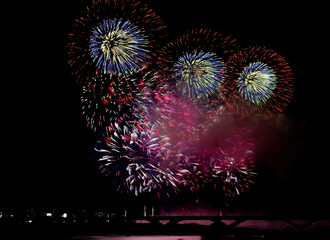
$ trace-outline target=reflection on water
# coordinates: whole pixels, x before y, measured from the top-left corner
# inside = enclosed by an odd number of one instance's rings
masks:
[[[62,239],[65,240],[200,240],[203,238],[200,236],[161,236],[157,235],[147,236],[124,236],[112,235],[108,235],[106,236],[80,236],[65,238]]]

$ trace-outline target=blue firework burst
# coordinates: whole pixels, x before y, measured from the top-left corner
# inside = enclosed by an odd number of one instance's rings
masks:
[[[225,73],[226,66],[223,60],[214,53],[205,52],[201,51],[195,51],[188,53],[183,54],[174,65],[173,75],[177,80],[176,84],[179,89],[183,95],[190,97],[196,97],[200,98],[207,97],[213,94],[218,90],[218,86],[222,83]]]
[[[253,62],[244,68],[239,77],[237,81],[238,88],[241,95],[244,99],[258,105],[258,104],[267,102],[267,100],[271,98],[277,82],[275,73],[267,64],[260,62]]]
[[[94,62],[99,69],[105,73],[113,72],[119,74],[142,68],[144,63],[149,57],[149,50],[146,49],[149,42],[143,31],[129,21],[125,21],[120,18],[115,18],[113,19],[105,20],[92,29],[92,33],[89,40],[90,46],[90,54]]]

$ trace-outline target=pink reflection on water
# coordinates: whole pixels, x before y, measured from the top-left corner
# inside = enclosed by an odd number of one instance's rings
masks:
[[[200,236],[161,236],[155,235],[153,236],[90,236],[83,240],[200,240],[203,238]]]

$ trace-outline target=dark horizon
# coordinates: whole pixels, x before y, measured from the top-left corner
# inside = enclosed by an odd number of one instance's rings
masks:
[[[284,113],[268,121],[261,121],[256,133],[264,147],[258,153],[257,165],[259,172],[256,185],[249,192],[227,202],[206,193],[200,195],[200,202],[216,204],[218,201],[223,208],[268,209],[272,212],[283,211],[288,213],[305,211],[311,213],[317,212],[330,214],[328,189],[330,181],[328,171],[330,165],[327,157],[326,136],[320,137],[328,128],[320,108],[324,103],[320,89],[324,80],[323,72],[318,68],[323,46],[318,36],[322,28],[321,21],[310,14],[316,6],[290,6],[278,2],[270,6],[245,3],[241,4],[230,2],[220,3],[208,0],[196,3],[184,0],[177,4],[176,1],[146,1],[161,16],[166,25],[171,39],[192,28],[207,27],[232,35],[241,46],[259,45],[272,49],[284,57],[290,65],[294,74],[295,88],[293,100]],[[85,1],[72,0],[56,3],[57,7],[47,6],[48,12],[42,13],[42,22],[49,21],[50,25],[35,34],[40,34],[40,41],[34,43],[33,48],[38,54],[37,63],[32,57],[25,67],[22,76],[18,75],[20,87],[17,98],[9,104],[9,125],[11,133],[6,139],[8,146],[4,148],[1,179],[1,198],[0,207],[16,208],[35,207],[84,207],[105,206],[119,204],[140,204],[142,200],[120,196],[102,185],[102,180],[92,159],[92,149],[95,139],[94,134],[86,126],[85,120],[81,114],[80,93],[67,62],[67,38],[74,20],[85,5]],[[170,206],[194,201],[188,194],[184,199],[180,198],[158,203]],[[32,75],[28,83],[24,75],[27,71]]]

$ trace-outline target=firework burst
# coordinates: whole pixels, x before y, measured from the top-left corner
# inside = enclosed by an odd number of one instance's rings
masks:
[[[99,127],[103,127],[107,126],[111,123],[126,121],[131,120],[132,114],[133,101],[141,95],[144,88],[152,85],[154,81],[157,81],[157,75],[150,72],[136,71],[134,73],[121,75],[96,73],[89,83],[82,86],[82,93],[81,97],[82,109],[82,114],[86,117],[87,125],[95,132]]]
[[[177,172],[176,174],[178,178],[183,189],[188,190],[193,193],[197,193],[207,186],[211,179],[211,172],[208,166],[208,159],[204,158],[198,151],[191,146],[189,149],[183,148],[186,153],[182,156],[184,156],[178,164],[177,167]]]
[[[72,69],[78,83],[87,84],[97,68],[101,73],[108,73],[121,74],[131,72],[145,67],[153,61],[158,53],[158,40],[165,35],[164,31],[165,27],[163,23],[157,15],[143,2],[136,0],[94,0],[82,13],[80,17],[75,20],[68,41],[68,62]]]
[[[117,187],[117,191],[124,193],[132,192],[137,196],[145,192],[156,192],[158,195],[160,191],[176,192],[178,181],[173,173],[167,166],[169,161],[167,157],[161,157],[168,154],[166,154],[169,144],[166,144],[168,138],[160,136],[154,127],[141,129],[131,125],[121,124],[114,123],[114,128],[110,131],[106,131],[98,141],[95,150],[97,154],[98,163],[100,167],[100,171]]]
[[[148,125],[157,125],[160,133],[169,136],[173,142],[181,142],[186,141],[190,138],[202,117],[200,112],[189,99],[182,99],[170,90],[172,89],[165,85],[160,89],[145,91],[135,102],[133,115],[138,122]]]
[[[242,50],[232,56],[228,62],[229,75],[225,83],[228,97],[228,103],[232,104],[234,111],[238,112],[244,116],[250,116],[254,114],[260,114],[266,118],[270,118],[276,114],[283,111],[289,103],[293,94],[293,83],[291,70],[285,59],[274,51],[263,47],[250,47]]]
[[[234,38],[208,29],[194,29],[160,47],[166,35],[163,21],[141,0],[91,0],[91,4],[83,10],[80,17],[75,20],[68,38],[68,62],[81,90],[82,115],[86,118],[87,124],[99,136],[94,148],[96,163],[101,173],[118,192],[138,196],[162,198],[181,193],[192,193],[196,196],[206,188],[229,198],[240,195],[255,184],[255,140],[246,124],[247,117],[260,115],[268,119],[285,110],[293,95],[293,82],[291,69],[285,59],[274,51],[263,47],[251,47],[239,49]]]
[[[213,94],[218,90],[218,86],[222,83],[224,77],[225,69],[225,64],[222,59],[218,58],[215,53],[207,53],[194,51],[194,52],[185,54],[181,57],[178,60],[174,65],[173,70],[173,76],[176,80],[176,85],[181,92],[185,96],[198,98],[199,97],[207,97]]]
[[[226,67],[225,60],[229,54],[233,52],[237,47],[236,40],[229,36],[225,36],[209,29],[195,29],[185,34],[166,45],[163,50],[163,55],[160,57],[164,63],[168,75],[172,76],[173,84],[182,95],[193,98],[207,98],[218,92],[218,89],[225,77],[226,73]]]
[[[215,190],[215,194],[221,194],[222,196],[231,197],[239,195],[251,187],[254,183],[256,173],[255,170],[255,144],[256,140],[253,136],[253,131],[248,127],[247,123],[238,116],[229,112],[224,108],[218,110],[215,114],[207,117],[198,132],[198,137],[192,144],[192,157],[188,163],[198,166],[204,177],[196,183],[204,187],[207,185],[210,191]]]
[[[105,20],[98,26],[92,29],[92,34],[90,38],[90,53],[93,61],[100,70],[105,73],[123,73],[142,68],[143,64],[149,57],[149,51],[147,50],[149,42],[143,32],[141,31],[128,20],[124,22],[124,19],[116,19],[110,20]]]
[[[212,177],[217,189],[221,189],[225,196],[230,197],[240,194],[250,188],[255,182],[256,171],[255,173],[254,149],[255,145],[254,140],[247,135],[248,131],[245,129],[240,129],[240,134],[236,134],[219,143],[216,149],[210,154],[210,164],[213,173]]]

